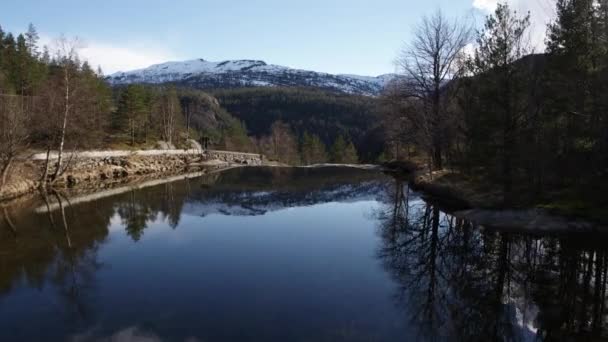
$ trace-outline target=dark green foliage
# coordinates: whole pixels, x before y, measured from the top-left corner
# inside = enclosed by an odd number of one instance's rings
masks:
[[[333,93],[320,90],[289,88],[242,88],[230,90],[219,90],[214,93],[220,103],[227,111],[246,124],[250,134],[257,137],[265,136],[270,134],[272,124],[279,120],[290,125],[295,134],[301,138],[305,132],[314,133],[326,145],[331,145],[336,138],[340,135],[350,136],[360,155],[362,160],[375,160],[383,150],[384,137],[378,133],[380,123],[378,112],[380,101],[374,98]]]
[[[513,173],[513,165],[517,163],[517,146],[520,141],[516,139],[523,125],[528,108],[527,87],[530,82],[530,73],[520,65],[515,63],[527,54],[529,50],[525,42],[525,34],[529,26],[529,16],[519,17],[516,12],[511,11],[507,5],[499,4],[494,14],[488,17],[483,30],[479,33],[478,44],[473,63],[473,72],[483,78],[483,86],[476,89],[479,102],[479,108],[487,115],[468,116],[472,121],[468,126],[485,129],[481,138],[486,138],[483,145],[492,148],[491,155],[485,155],[484,158],[497,158],[497,170],[498,178],[502,184],[506,202],[512,191]],[[485,125],[474,121],[480,118],[486,119]],[[480,140],[474,143],[479,144]]]
[[[308,165],[323,163],[328,161],[326,146],[317,135],[305,132],[302,137],[301,146],[301,156],[303,164]]]
[[[332,163],[353,164],[358,163],[358,156],[357,151],[353,143],[349,140],[347,141],[341,134],[335,141],[331,148],[330,155],[330,160]]]
[[[16,39],[11,33],[4,33],[0,27],[0,90],[5,93],[12,92],[22,95],[32,95],[38,88],[46,76],[48,66],[40,61],[37,46],[38,36],[34,27],[30,24],[27,34],[19,34]]]
[[[136,140],[145,136],[147,126],[146,122],[150,109],[150,95],[142,85],[128,85],[120,95],[116,112],[113,119],[113,128],[121,132],[127,133],[131,144],[134,145]]]
[[[605,94],[608,89],[608,43],[605,38],[608,16],[603,12],[607,5],[594,6],[592,1],[559,0],[557,4],[557,20],[550,25],[546,55],[526,55],[525,40],[527,23],[527,17],[516,14],[505,5],[499,5],[495,14],[489,17],[484,30],[480,32],[476,57],[470,64],[472,77],[460,81],[458,85],[451,85],[459,88],[458,104],[461,132],[451,143],[451,165],[468,174],[502,186],[503,195],[514,204],[570,203],[574,200],[582,208],[607,206],[604,196],[590,189],[605,189],[608,172],[608,104]]]
[[[232,120],[230,120],[225,126],[221,127],[221,132],[220,141],[217,147],[221,149],[232,151],[254,152],[254,147],[252,143],[247,134],[247,130],[244,123]]]

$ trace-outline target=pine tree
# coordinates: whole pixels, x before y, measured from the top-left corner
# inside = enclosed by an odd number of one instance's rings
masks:
[[[334,143],[331,148],[330,155],[330,161],[333,163],[344,163],[344,156],[346,151],[347,145],[345,140],[343,136],[339,135],[334,142]]]
[[[349,164],[354,164],[358,163],[358,154],[356,149],[354,145],[350,139],[345,139],[343,135],[339,135],[332,146],[330,153],[331,161],[332,163]]]
[[[573,66],[578,67],[588,67],[592,56],[594,37],[594,0],[558,0],[556,5],[557,15],[557,20],[548,26],[548,33],[547,50],[550,54],[558,56],[568,56],[571,60],[568,62],[575,62]]]
[[[558,153],[567,159],[575,158],[582,153],[593,153],[599,158],[606,153],[607,143],[601,143],[606,140],[608,125],[603,102],[603,80],[601,76],[602,70],[606,65],[606,45],[602,44],[606,30],[605,21],[608,6],[604,0],[597,6],[595,0],[558,0],[556,9],[557,15],[555,22],[549,25],[548,52],[552,55],[549,76],[551,92],[560,96],[552,96],[550,110],[559,129],[568,133],[563,136],[563,147]],[[579,143],[586,140],[586,144]]]
[[[222,129],[220,147],[225,150],[247,152],[252,152],[253,145],[250,140],[248,136],[246,127],[244,123],[236,120],[234,120]]]
[[[128,133],[131,145],[135,145],[138,132],[140,132],[142,128],[145,124],[145,120],[147,111],[146,101],[146,92],[144,87],[140,85],[129,85],[122,93],[119,100],[116,114],[113,120],[113,125],[115,129]]]
[[[343,158],[345,164],[355,164],[359,163],[359,159],[357,150],[352,141],[349,141],[348,145],[346,147]]]
[[[327,162],[327,156],[326,147],[317,135],[311,134],[305,132],[302,139],[301,150],[302,160],[305,165],[308,165]]]
[[[14,80],[14,73],[12,70],[14,66],[14,61],[16,57],[16,43],[13,35],[9,31],[4,37],[2,44],[2,55],[0,61],[3,64],[0,64],[0,68],[4,70],[4,92],[7,93],[14,92],[16,87]]]
[[[39,36],[36,29],[33,24],[30,23],[27,31],[25,34],[26,46],[31,56],[35,58],[37,58],[39,54],[38,50],[38,46]]]
[[[497,116],[492,125],[484,125],[485,135],[495,135],[499,150],[500,176],[503,186],[503,193],[505,202],[509,202],[512,191],[513,177],[517,154],[516,149],[520,127],[519,121],[526,109],[526,102],[521,100],[525,95],[519,94],[526,91],[526,76],[516,62],[529,53],[529,48],[525,42],[526,33],[530,24],[530,14],[520,18],[517,13],[511,10],[507,4],[499,4],[494,14],[487,17],[484,28],[478,35],[478,47],[475,52],[474,65],[474,70],[479,76],[484,78],[483,94],[480,96],[486,104]]]

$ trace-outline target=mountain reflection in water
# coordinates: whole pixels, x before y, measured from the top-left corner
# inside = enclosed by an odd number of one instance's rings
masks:
[[[77,341],[119,340],[174,341],[262,340],[381,341],[405,340],[508,341],[599,339],[606,337],[606,286],[608,238],[596,235],[540,235],[501,233],[460,220],[423,199],[403,182],[373,172],[346,168],[299,169],[281,168],[242,168],[96,198],[58,192],[36,200],[0,207],[0,341],[66,340]]]

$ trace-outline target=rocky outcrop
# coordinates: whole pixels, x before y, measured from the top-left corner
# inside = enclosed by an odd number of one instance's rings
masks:
[[[258,166],[263,164],[263,156],[259,154],[237,152],[225,151],[209,150],[204,153],[204,157],[207,160],[217,160],[231,164],[237,164],[254,166]]]

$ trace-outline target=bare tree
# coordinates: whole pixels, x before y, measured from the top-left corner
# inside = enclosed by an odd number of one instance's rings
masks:
[[[167,89],[166,93],[162,94],[158,106],[158,112],[161,129],[161,133],[162,137],[167,143],[172,144],[175,136],[179,117],[181,116],[181,108],[177,94],[175,89]]]
[[[455,92],[447,87],[448,82],[455,80],[461,76],[464,70],[458,62],[470,40],[471,32],[470,26],[462,21],[447,19],[439,9],[433,16],[423,18],[421,23],[415,28],[413,41],[404,48],[398,58],[397,63],[404,76],[400,84],[400,93],[407,99],[416,101],[418,105],[409,115],[412,122],[422,134],[420,143],[429,153],[432,159],[434,168],[441,169],[443,165],[442,160],[443,148],[447,142],[445,130],[448,125],[447,119],[447,108],[451,95]]]
[[[68,39],[63,36],[56,40],[56,59],[62,73],[62,82],[59,83],[63,94],[63,100],[61,122],[59,133],[58,157],[54,174],[52,179],[57,179],[62,169],[62,162],[65,139],[68,120],[70,116],[74,101],[73,96],[73,92],[77,90],[72,87],[80,64],[77,50],[81,44],[78,38]]]
[[[29,134],[27,127],[27,123],[30,117],[28,114],[30,105],[26,105],[27,98],[15,95],[2,94],[0,97],[0,191],[6,183],[9,171],[16,157],[27,145]]]

